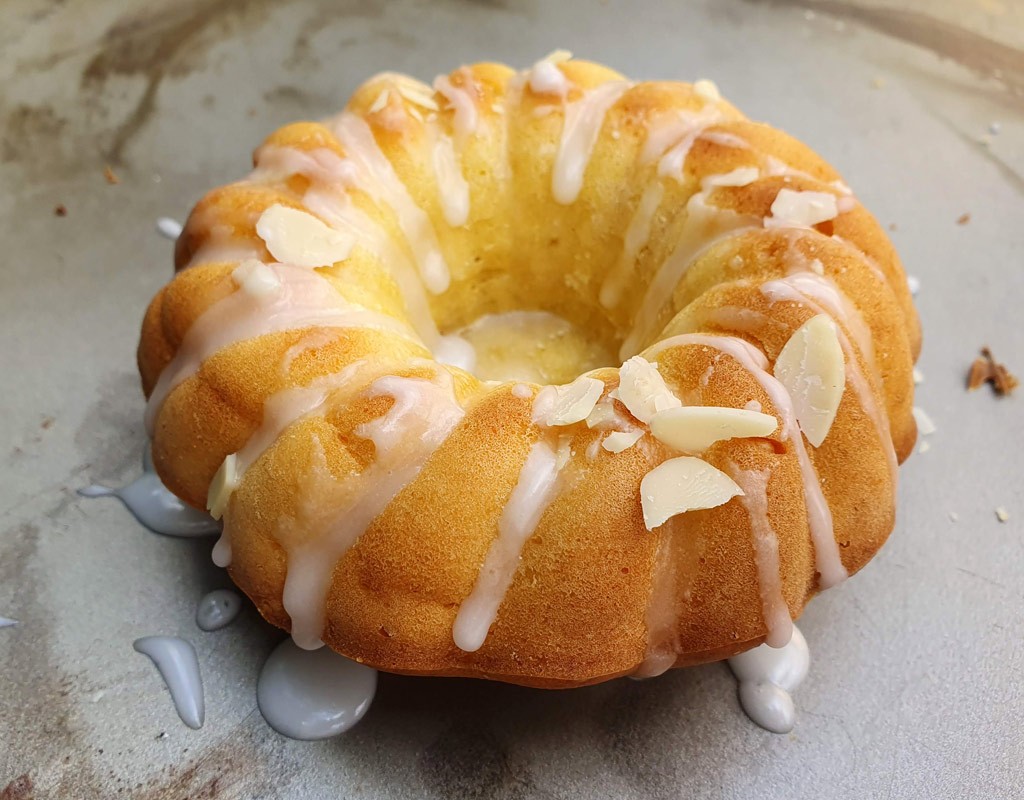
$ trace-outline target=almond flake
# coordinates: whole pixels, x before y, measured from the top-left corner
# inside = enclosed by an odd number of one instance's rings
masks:
[[[834,421],[845,387],[845,361],[834,321],[826,315],[820,314],[810,319],[795,331],[778,356],[774,368],[774,374],[787,390],[792,399],[796,417],[801,430],[812,445],[818,448],[826,437]]]
[[[208,491],[207,506],[209,512],[214,519],[221,519],[232,494],[238,486],[239,478],[237,473],[236,454],[230,454],[225,458],[210,484]]]
[[[644,435],[642,431],[638,430],[631,432],[616,431],[607,435],[602,442],[601,445],[604,449],[612,453],[619,453],[631,447]]]
[[[571,383],[559,386],[549,385],[541,389],[534,400],[532,418],[535,423],[547,426],[561,426],[573,424],[585,420],[593,410],[605,388],[603,382],[594,378],[582,376]]]
[[[773,416],[755,411],[725,407],[703,406],[685,406],[660,412],[650,422],[651,433],[660,441],[678,450],[693,453],[700,453],[718,441],[737,438],[770,436],[778,426],[778,420]]]
[[[271,254],[280,262],[310,268],[330,266],[347,258],[355,240],[347,234],[333,229],[316,217],[306,212],[279,204],[275,204],[264,211],[256,225],[257,234],[262,238]]]
[[[680,407],[682,403],[671,391],[658,371],[656,365],[639,356],[634,356],[623,363],[620,369],[620,384],[618,390],[619,398],[634,417],[642,422],[649,423],[656,414],[667,409]]]
[[[708,176],[702,179],[701,186],[703,190],[718,186],[727,187],[743,187],[755,182],[760,177],[760,172],[758,168],[750,166],[751,167],[739,167],[727,173]]]
[[[1003,523],[1007,522],[1010,516],[1007,510],[1003,507],[997,507],[995,510],[995,514],[998,520]]]
[[[279,292],[281,285],[280,279],[276,272],[268,265],[256,259],[246,259],[232,273],[232,278],[241,289],[256,299],[262,301],[274,296]]]
[[[936,432],[937,428],[932,420],[924,410],[916,406],[912,408],[913,416],[917,425],[918,433],[923,436],[927,436]]]
[[[706,102],[717,102],[721,100],[721,95],[717,86],[713,81],[706,79],[699,79],[693,85],[694,91],[700,98]]]
[[[835,218],[839,212],[835,195],[827,192],[799,191],[783,188],[778,193],[771,207],[771,216],[764,219],[765,228],[784,227],[810,227]]]
[[[645,524],[648,530],[653,530],[675,515],[689,511],[716,507],[743,493],[739,486],[727,475],[699,458],[684,456],[667,460],[644,476],[640,486],[642,507]]]

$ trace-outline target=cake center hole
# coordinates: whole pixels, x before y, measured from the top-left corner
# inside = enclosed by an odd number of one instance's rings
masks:
[[[527,381],[542,384],[563,384],[571,381],[586,371],[616,363],[614,355],[604,344],[570,321],[550,312],[517,310],[500,313],[485,314],[463,329],[454,332],[471,346],[475,356],[474,374],[481,380],[508,381]]]

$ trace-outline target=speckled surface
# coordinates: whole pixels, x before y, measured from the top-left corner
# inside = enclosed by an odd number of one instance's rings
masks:
[[[963,373],[982,343],[1024,372],[1024,176],[1024,6],[1008,0],[881,2],[606,2],[291,2],[164,0],[127,14],[123,2],[8,0],[0,10],[0,360],[0,615],[21,620],[0,636],[0,797],[272,798],[621,798],[1020,797],[1024,792],[1024,488],[1024,394],[1009,401],[963,390]],[[365,76],[387,67],[429,78],[466,60],[497,59],[524,66],[558,45],[637,77],[712,77],[738,106],[801,137],[837,165],[866,204],[888,225],[910,272],[920,278],[925,341],[919,401],[939,427],[904,469],[898,530],[880,556],[856,578],[812,604],[801,625],[812,648],[812,673],[796,695],[799,725],[791,736],[770,735],[745,720],[727,667],[715,664],[639,684],[626,680],[560,694],[472,682],[382,677],[375,706],[361,725],[336,741],[303,744],[275,735],[255,711],[258,666],[280,638],[248,610],[229,628],[205,634],[194,625],[195,602],[227,580],[208,560],[209,545],[147,534],[115,501],[78,499],[73,490],[94,481],[126,482],[140,470],[142,401],[132,359],[144,304],[170,274],[171,246],[153,231],[158,215],[181,218],[206,188],[244,173],[250,150],[278,124],[335,110]],[[185,636],[196,644],[206,684],[206,725],[192,732],[180,722],[152,664],[131,650],[133,638],[157,633]],[[121,183],[103,180],[109,162]]]

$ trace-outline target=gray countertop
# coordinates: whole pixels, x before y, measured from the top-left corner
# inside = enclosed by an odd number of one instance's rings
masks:
[[[1024,51],[1024,4],[1010,0],[905,2],[897,11],[875,2],[515,2],[511,0],[220,2],[165,0],[126,13],[118,0],[9,0],[0,11],[0,377],[0,615],[21,621],[0,631],[0,788],[0,797],[112,797],[620,798],[1019,797],[1024,793],[1024,454],[1024,399],[964,392],[964,372],[982,344],[1024,371]],[[382,677],[374,706],[361,725],[338,739],[313,744],[287,740],[268,729],[254,706],[257,669],[279,636],[247,609],[240,622],[214,634],[198,631],[192,619],[197,598],[228,581],[208,560],[209,544],[149,535],[115,502],[78,499],[73,490],[94,481],[124,483],[139,473],[143,433],[134,352],[142,310],[170,273],[171,245],[153,232],[157,216],[183,217],[205,189],[245,173],[250,150],[277,125],[337,110],[362,79],[385,68],[430,78],[463,62],[500,59],[523,67],[558,46],[640,78],[712,78],[739,107],[800,137],[832,161],[892,233],[910,273],[918,277],[925,338],[919,399],[939,428],[903,469],[898,527],[879,557],[857,577],[813,603],[800,624],[812,649],[812,673],[796,695],[799,723],[792,735],[769,735],[745,719],[728,668],[714,664],[639,683],[623,680],[581,690],[545,692],[471,681]],[[181,634],[196,643],[206,683],[206,725],[196,732],[181,724],[151,663],[131,650],[132,639],[150,633]],[[106,183],[103,165],[111,164],[121,183]]]

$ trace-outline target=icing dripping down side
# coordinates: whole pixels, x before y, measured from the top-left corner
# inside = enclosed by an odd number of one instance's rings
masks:
[[[163,678],[170,693],[178,715],[189,728],[198,729],[202,727],[205,715],[205,702],[198,659],[194,646],[184,639],[168,636],[147,636],[135,640],[133,646],[136,651],[150,658]]]
[[[557,203],[568,205],[576,200],[582,188],[585,172],[608,111],[632,85],[626,81],[609,81],[589,91],[579,100],[566,105],[563,128],[552,175],[552,194]]]
[[[377,684],[377,674],[375,670],[350,660],[327,648],[311,652],[297,647],[291,639],[285,639],[273,651],[262,668],[257,685],[258,706],[267,723],[280,734],[295,739],[307,741],[325,739],[344,733],[360,721],[372,704]]]
[[[777,648],[785,646],[793,636],[792,617],[783,595],[780,572],[778,539],[769,519],[767,491],[770,474],[769,470],[759,471],[741,470],[733,464],[728,473],[744,492],[738,499],[748,513],[753,539],[754,553],[764,620],[768,632],[766,642],[771,647]]]
[[[791,443],[799,461],[810,530],[814,546],[816,567],[820,575],[819,584],[824,590],[843,581],[847,575],[834,534],[831,511],[823,494],[818,476],[807,452],[797,424],[791,399],[786,389],[774,376],[767,372],[767,361],[763,353],[745,340],[727,336],[694,334],[681,334],[659,342],[647,351],[647,357],[652,359],[659,353],[671,347],[686,345],[699,345],[718,350],[734,358],[755,378],[772,400],[782,422],[781,434]]]
[[[155,533],[182,538],[192,538],[218,534],[221,525],[204,512],[187,505],[166,489],[154,471],[147,444],[145,449],[143,474],[133,482],[121,488],[110,488],[98,485],[89,486],[78,490],[79,495],[90,498],[103,497],[117,497],[140,523]]]
[[[515,574],[523,547],[536,528],[544,512],[557,495],[559,470],[558,453],[543,439],[533,445],[519,474],[519,478],[499,519],[498,532],[488,551],[472,591],[460,606],[453,628],[454,643],[463,651],[474,652],[482,646]]]
[[[301,648],[314,649],[322,645],[326,599],[335,565],[399,493],[416,478],[431,455],[443,443],[465,414],[455,398],[451,376],[440,369],[441,383],[389,375],[373,382],[367,396],[391,396],[395,402],[384,415],[357,428],[356,435],[374,442],[377,457],[363,472],[337,480],[330,473],[322,447],[315,450],[310,475],[302,484],[301,513],[290,530],[278,529],[277,536],[289,556],[282,605],[291,618],[292,637]]]
[[[793,729],[796,719],[795,707],[790,692],[794,691],[807,675],[810,663],[809,652],[806,641],[799,629],[794,626],[791,640],[782,648],[774,648],[764,644],[729,659],[728,663],[739,683],[739,697],[741,705],[751,720],[766,730],[776,733],[788,733]]]

